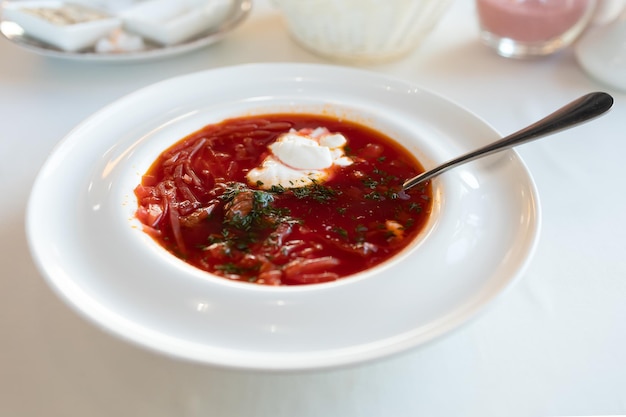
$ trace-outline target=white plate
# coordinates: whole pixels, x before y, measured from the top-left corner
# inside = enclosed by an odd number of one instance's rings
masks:
[[[43,275],[62,298],[84,316],[113,333],[148,348],[177,357],[220,366],[264,370],[300,370],[352,364],[400,352],[431,340],[466,322],[519,275],[533,251],[539,230],[539,206],[533,181],[515,151],[508,151],[459,167],[434,180],[435,208],[427,233],[396,258],[368,272],[333,283],[299,287],[275,288],[227,281],[195,269],[167,253],[140,230],[133,215],[137,205],[132,190],[159,153],[179,139],[205,125],[238,115],[286,111],[331,113],[369,125],[397,139],[420,158],[427,167],[499,138],[495,131],[477,117],[441,97],[406,82],[363,71],[339,67],[290,64],[258,64],[218,69],[174,78],[137,91],[98,112],[73,130],[56,148],[36,179],[27,211],[27,232],[31,250]]]
[[[146,49],[141,51],[120,53],[96,53],[93,48],[76,52],[64,51],[55,47],[24,35],[24,31],[17,23],[4,19],[0,20],[0,32],[5,38],[19,46],[36,53],[46,56],[71,60],[113,62],[144,61],[171,57],[205,47],[219,41],[242,23],[250,13],[252,5],[252,0],[233,0],[232,8],[223,22],[209,30],[179,44],[168,46],[164,46],[145,41]]]

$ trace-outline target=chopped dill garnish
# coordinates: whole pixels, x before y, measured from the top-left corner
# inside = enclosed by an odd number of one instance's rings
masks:
[[[379,185],[379,182],[371,178],[368,178],[364,180],[363,179],[363,183],[367,188],[374,189]]]
[[[340,192],[333,189],[329,187],[324,186],[315,181],[314,180],[312,185],[305,187],[294,188],[290,190],[296,198],[303,199],[309,199],[314,200],[320,203],[328,202],[336,198],[340,193]]]
[[[331,230],[334,232],[338,234],[342,237],[346,239],[348,238],[348,232],[343,228],[339,227],[335,227]]]
[[[257,190],[252,191],[247,191],[252,193],[252,206],[249,212],[243,214],[236,212],[228,219],[224,219],[224,223],[237,229],[244,231],[249,231],[253,228],[275,228],[277,222],[273,220],[282,218],[288,215],[288,210],[274,207],[270,204],[274,202],[274,196],[268,192]]]
[[[420,204],[413,202],[411,202],[408,208],[410,212],[413,212],[418,213],[422,211],[422,208]]]
[[[364,233],[368,231],[368,229],[365,225],[361,224],[358,224],[355,228],[355,232],[358,233]]]
[[[364,195],[364,198],[369,200],[382,201],[384,198],[381,194],[375,191],[373,191],[369,193]]]
[[[225,213],[221,235],[217,234],[210,235],[207,241],[209,245],[217,243],[222,244],[224,253],[229,256],[233,250],[248,251],[251,245],[267,237],[271,233],[282,223],[294,224],[299,221],[291,217],[288,209],[274,206],[275,195],[267,191],[250,189],[243,183],[230,183],[220,197],[225,203],[224,209]]]
[[[251,190],[244,184],[239,182],[232,182],[227,184],[225,190],[219,198],[224,201],[228,202],[233,200],[233,199],[242,192],[249,191]]]
[[[241,275],[245,273],[254,272],[259,271],[261,264],[257,264],[250,267],[243,267],[231,262],[215,265],[215,269],[222,272],[226,274],[232,274]]]
[[[269,190],[269,192],[277,194],[283,194],[286,190],[283,186],[279,184],[280,185],[272,185]]]
[[[223,264],[215,265],[215,269],[219,271],[223,272],[227,274],[240,274],[243,272],[243,268],[242,268],[231,262]]]

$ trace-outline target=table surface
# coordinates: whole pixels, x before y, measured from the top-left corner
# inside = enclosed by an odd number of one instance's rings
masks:
[[[616,104],[608,115],[591,123],[517,149],[535,179],[540,197],[543,223],[537,251],[523,277],[479,317],[441,340],[398,356],[350,368],[291,374],[270,374],[216,369],[166,358],[117,339],[80,318],[53,293],[36,270],[28,249],[24,229],[25,208],[33,179],[55,145],[78,123],[104,106],[137,89],[163,79],[200,70],[252,62],[329,63],[297,46],[290,38],[280,14],[266,1],[257,1],[249,19],[219,44],[161,61],[110,64],[58,60],[37,55],[0,40],[0,258],[0,416],[32,417],[189,416],[507,416],[626,415],[626,193],[624,172],[626,95],[594,81],[579,68],[572,49],[544,59],[525,61],[502,59],[480,44],[474,8],[470,0],[458,0],[452,6],[425,44],[399,61],[360,67],[405,79],[436,92],[469,109],[504,134],[533,122],[565,103],[589,91],[604,90],[615,96]]]

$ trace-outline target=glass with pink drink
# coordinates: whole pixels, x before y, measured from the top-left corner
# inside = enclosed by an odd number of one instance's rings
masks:
[[[482,42],[495,50],[498,54],[507,57],[521,58],[547,55],[560,50],[571,44],[583,31],[591,19],[595,6],[595,0],[476,0],[477,11],[480,25]]]

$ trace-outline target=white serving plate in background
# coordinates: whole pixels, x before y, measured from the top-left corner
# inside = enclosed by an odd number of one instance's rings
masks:
[[[28,35],[27,31],[17,22],[11,19],[11,15],[6,13],[7,7],[11,2],[4,2],[0,24],[0,34],[16,45],[32,52],[49,57],[67,60],[88,61],[115,63],[123,63],[139,61],[146,61],[170,58],[208,46],[220,41],[242,24],[249,15],[252,8],[252,0],[230,0],[231,4],[224,16],[211,26],[207,26],[204,30],[175,44],[164,45],[149,41],[145,41],[145,48],[141,50],[135,50],[123,52],[108,53],[98,52],[92,47],[74,51],[64,50],[50,43],[42,41]]]
[[[104,16],[100,19],[84,22],[64,25],[54,24],[25,10],[37,8],[59,9],[69,2],[59,1],[22,1],[20,2],[5,2],[2,6],[2,14],[3,18],[20,26],[26,35],[56,47],[66,52],[73,53],[85,48],[92,46],[99,40],[121,26],[122,22],[120,18],[108,15],[104,11],[92,10]],[[77,7],[88,8],[85,6],[76,4]]]

